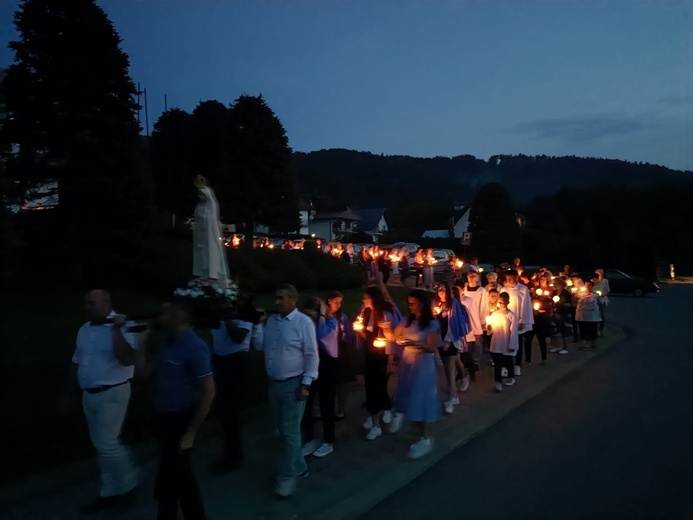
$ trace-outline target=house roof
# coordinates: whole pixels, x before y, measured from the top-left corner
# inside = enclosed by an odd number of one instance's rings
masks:
[[[332,211],[328,212],[319,212],[315,214],[314,220],[332,220],[337,219],[344,220],[359,221],[359,216],[354,213],[349,207],[343,210]]]
[[[356,208],[352,211],[359,217],[359,221],[357,225],[357,229],[362,230],[373,230],[377,228],[382,217],[385,216],[386,222],[388,219],[386,209],[382,207],[377,208]]]
[[[422,234],[422,238],[450,238],[450,231],[448,230],[427,230]]]

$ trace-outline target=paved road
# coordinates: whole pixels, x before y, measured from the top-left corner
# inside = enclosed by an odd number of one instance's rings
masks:
[[[659,296],[639,299],[625,297],[612,299],[611,321],[627,328],[628,339],[598,356],[531,401],[516,409],[500,422],[454,452],[364,516],[365,520],[389,517],[401,520],[426,518],[474,520],[515,519],[693,519],[692,455],[693,393],[693,285],[666,286]]]

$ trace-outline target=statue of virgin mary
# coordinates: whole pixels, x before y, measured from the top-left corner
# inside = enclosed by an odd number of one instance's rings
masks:
[[[213,191],[207,184],[207,180],[199,174],[194,182],[198,190],[199,201],[194,211],[193,238],[193,276],[224,286],[229,284],[229,272],[226,252],[220,229],[219,205]]]

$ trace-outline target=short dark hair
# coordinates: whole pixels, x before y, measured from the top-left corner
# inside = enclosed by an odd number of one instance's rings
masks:
[[[508,303],[510,299],[509,293],[508,293],[504,291],[499,294],[499,299],[503,299],[505,302],[507,299]]]
[[[340,291],[334,290],[329,292],[328,292],[325,298],[326,301],[333,300],[331,299],[342,297],[343,299],[343,295]]]
[[[518,274],[517,270],[513,269],[510,269],[505,272],[506,277],[507,276],[518,276]]]
[[[287,292],[289,297],[293,299],[298,299],[298,292],[296,288],[296,287],[290,284],[281,284],[277,289],[277,291],[285,291]]]
[[[490,288],[489,290],[488,288],[488,293],[498,293],[498,290],[495,288]]]

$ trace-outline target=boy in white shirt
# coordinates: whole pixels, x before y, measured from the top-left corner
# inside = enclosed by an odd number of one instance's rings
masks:
[[[515,380],[512,376],[513,372],[514,359],[519,346],[518,333],[518,316],[508,308],[510,298],[508,292],[501,292],[498,298],[499,309],[486,318],[486,326],[491,338],[490,351],[494,361],[495,383],[496,392],[502,392],[502,371],[505,367],[510,377],[504,384],[509,387],[515,384]]]

